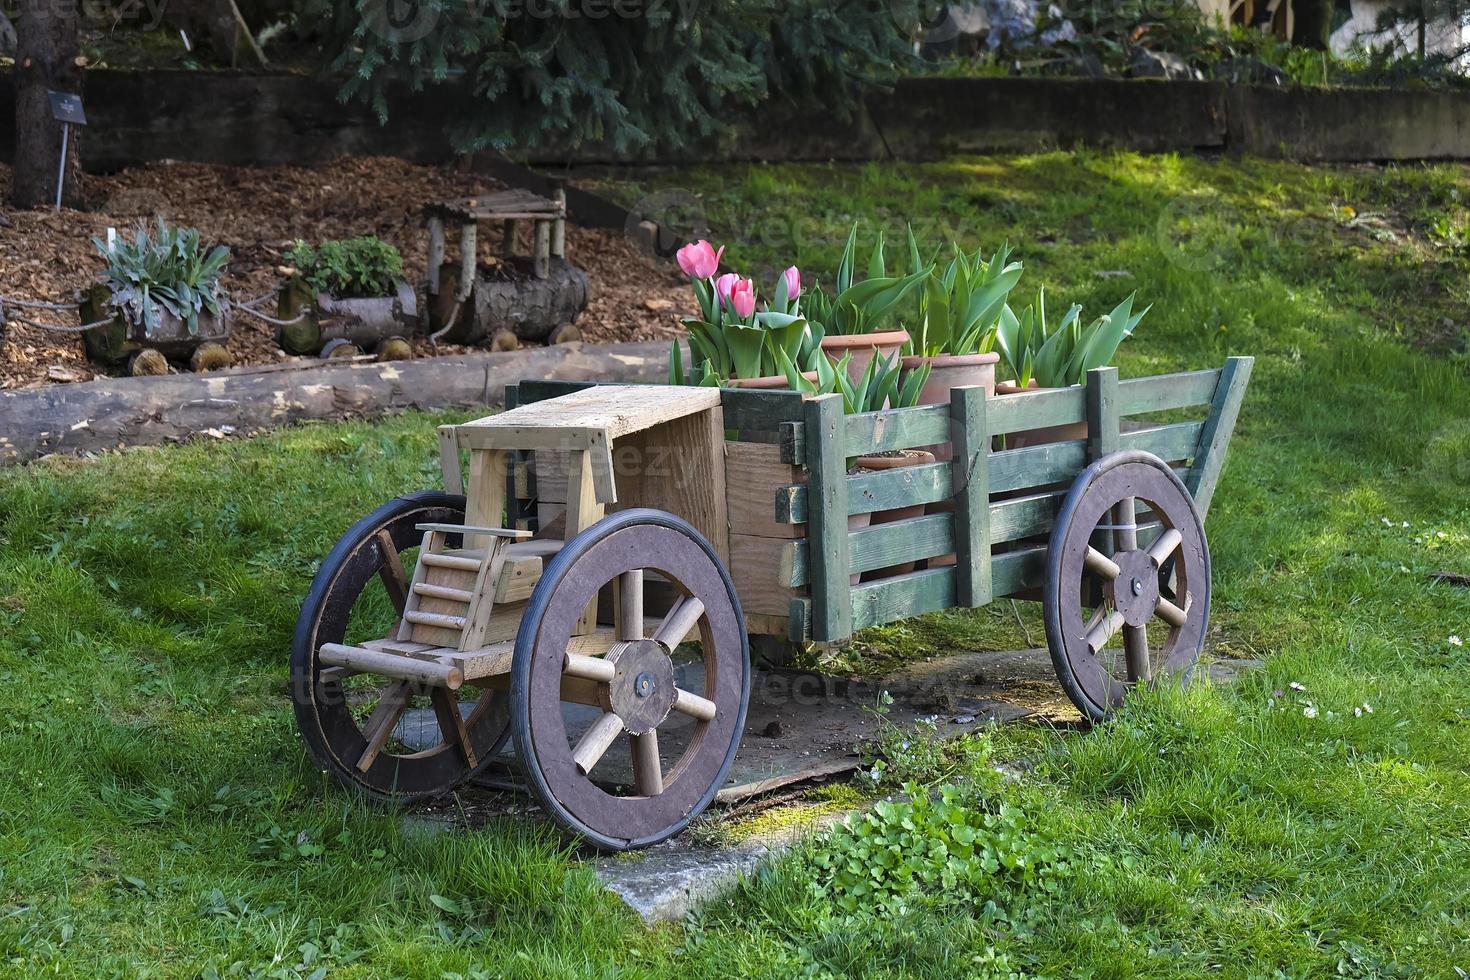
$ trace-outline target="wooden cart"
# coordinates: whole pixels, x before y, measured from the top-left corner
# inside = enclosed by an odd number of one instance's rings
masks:
[[[304,740],[320,764],[343,783],[381,797],[410,799],[442,794],[485,767],[510,739],[530,789],[558,823],[608,850],[647,846],[681,831],[720,789],[740,740],[751,683],[750,641],[838,643],[863,628],[943,609],[981,606],[998,597],[1039,598],[1056,672],[1066,693],[1088,718],[1104,718],[1138,681],[1187,675],[1203,650],[1210,604],[1210,565],[1203,524],[1252,369],[1251,358],[1231,358],[1222,369],[1120,381],[1115,368],[1096,369],[1082,387],[992,397],[980,388],[955,389],[950,404],[845,416],[838,395],[807,399],[795,392],[527,381],[509,390],[507,412],[439,430],[445,488],[397,497],[357,523],[326,558],[301,611],[292,654],[293,697]],[[867,453],[928,446],[949,460],[905,469],[855,471],[849,463]]]

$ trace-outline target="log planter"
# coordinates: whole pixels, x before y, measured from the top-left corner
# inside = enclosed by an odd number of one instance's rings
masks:
[[[342,297],[315,291],[304,281],[294,277],[282,286],[278,299],[277,318],[284,321],[296,321],[278,328],[278,339],[283,349],[292,354],[318,354],[335,341],[343,341],[365,351],[376,351],[385,341],[411,336],[419,327],[419,312],[416,294],[412,286],[404,280],[395,280],[393,295],[380,297]]]
[[[547,277],[536,277],[530,257],[503,259],[495,266],[481,265],[468,297],[460,301],[460,264],[447,262],[439,268],[439,291],[429,303],[429,330],[446,343],[473,345],[493,340],[497,347],[508,346],[509,338],[528,343],[555,343],[579,339],[571,325],[588,304],[589,284],[583,271],[562,258],[550,258]]]
[[[105,319],[111,311],[112,319],[109,323],[83,332],[81,336],[88,357],[102,364],[118,366],[128,362],[144,350],[155,350],[171,361],[187,362],[196,349],[206,343],[224,344],[229,337],[230,325],[227,313],[217,317],[202,312],[197,319],[197,331],[190,333],[186,320],[161,311],[160,323],[146,335],[143,326],[130,323],[121,312],[110,304],[110,291],[106,285],[97,284],[89,289],[81,305],[80,315],[83,324]]]

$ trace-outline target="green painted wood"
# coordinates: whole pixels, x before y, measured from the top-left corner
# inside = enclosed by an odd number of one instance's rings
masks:
[[[1121,415],[1126,416],[1198,406],[1208,405],[1211,401],[1217,385],[1220,369],[1207,370],[1152,376],[1122,381],[1119,388]]]
[[[777,523],[788,524],[802,524],[807,522],[807,487],[803,483],[778,487],[776,491],[775,508],[775,519]]]
[[[781,462],[792,465],[805,465],[805,429],[802,422],[785,422],[778,425],[777,442],[780,448],[780,458]]]
[[[949,499],[953,491],[950,463],[935,463],[883,471],[861,472],[848,478],[848,513],[855,515],[935,502]]]
[[[1229,445],[1247,389],[1254,362],[1253,356],[1230,357],[1222,370],[1209,414],[1199,438],[1199,452],[1186,483],[1202,517],[1207,514],[1224,465]]]
[[[816,641],[835,642],[847,639],[852,634],[852,611],[849,592],[850,561],[847,521],[849,506],[849,484],[842,447],[845,443],[845,419],[842,396],[833,394],[818,397],[805,402],[803,419],[809,438],[806,444],[806,463],[809,473],[806,487],[808,540],[811,545],[810,560],[812,636]]]
[[[973,607],[984,605],[991,600],[989,480],[990,437],[987,426],[988,399],[984,387],[966,386],[952,389],[948,411],[953,453],[951,473],[954,508],[954,537],[956,560],[955,595],[958,605]]]
[[[1062,482],[1070,483],[1087,464],[1087,440],[1072,440],[993,453],[990,458],[990,490],[992,494],[1047,486]]]
[[[1074,386],[1067,388],[1047,389],[995,396],[988,408],[987,419],[992,436],[1037,428],[1082,422],[1086,416],[1085,394],[1083,386]]]
[[[783,423],[802,421],[805,399],[801,393],[785,389],[769,390],[722,388],[721,401],[726,429],[777,432]]]
[[[929,405],[852,415],[848,416],[846,455],[850,458],[872,453],[920,447],[950,442],[951,417],[949,405]]]
[[[992,561],[994,590],[997,597],[1018,597],[1031,590],[1041,588],[1045,581],[1047,545],[1041,545],[1022,550],[997,554]]]
[[[1086,383],[1086,394],[1088,425],[1088,460],[1096,460],[1117,451],[1120,447],[1121,420],[1118,371],[1116,367],[1107,366],[1093,369],[1088,372]]]
[[[811,600],[806,598],[793,598],[789,605],[787,635],[788,639],[797,643],[804,643],[812,640],[811,625]]]
[[[519,404],[526,404],[544,400],[595,386],[596,382],[591,382],[525,379],[518,384],[518,392]]]
[[[1049,533],[1054,523],[1056,515],[1065,496],[1065,492],[1058,491],[990,503],[991,544],[999,544],[1034,535]]]
[[[1127,449],[1138,449],[1150,452],[1167,462],[1176,462],[1195,458],[1204,426],[1203,422],[1186,422],[1122,432],[1121,447]]]
[[[954,607],[956,569],[951,566],[936,569],[920,571],[861,584],[851,588],[852,620],[854,629],[870,627]]]
[[[850,573],[858,573],[955,553],[954,514],[941,513],[867,527],[849,532]],[[783,547],[778,577],[782,587],[799,588],[808,584],[810,575],[808,542],[794,539]]]

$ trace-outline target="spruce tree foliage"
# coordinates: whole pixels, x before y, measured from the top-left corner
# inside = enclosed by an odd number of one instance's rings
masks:
[[[350,74],[343,97],[366,99],[384,121],[388,115],[387,87],[396,83],[471,93],[476,111],[452,134],[460,150],[558,148],[605,143],[619,152],[677,145],[724,132],[753,106],[822,107],[840,117],[852,113],[864,92],[889,81],[900,61],[913,57],[903,23],[918,23],[917,0],[491,0],[318,0],[318,12],[335,55],[332,68]]]

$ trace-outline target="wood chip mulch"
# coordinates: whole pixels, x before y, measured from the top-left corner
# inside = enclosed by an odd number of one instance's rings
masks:
[[[0,294],[20,299],[72,303],[104,267],[91,241],[113,227],[130,233],[139,221],[161,216],[170,223],[198,227],[206,242],[228,245],[233,254],[224,285],[233,299],[252,299],[279,286],[278,269],[293,242],[375,235],[398,247],[424,304],[427,244],[420,213],[427,203],[476,195],[502,188],[497,181],[450,167],[419,166],[394,158],[346,158],[316,167],[245,168],[165,161],[107,176],[85,176],[85,192],[93,211],[13,210],[0,204]],[[678,319],[693,310],[693,296],[673,264],[653,259],[620,232],[568,224],[567,258],[587,272],[591,285],[590,304],[576,322],[587,342],[665,339],[679,335]],[[87,380],[111,371],[86,360],[79,337],[10,323],[0,336],[0,388],[32,387],[49,383]],[[288,358],[276,345],[273,326],[239,313],[233,319],[229,347],[237,365],[274,363]],[[444,344],[436,350],[422,337],[415,340],[415,355],[461,352],[468,349]],[[76,325],[75,313],[29,311],[32,319]],[[482,232],[481,259],[487,261],[499,246],[499,232]],[[8,200],[11,170],[0,164],[0,202]]]

